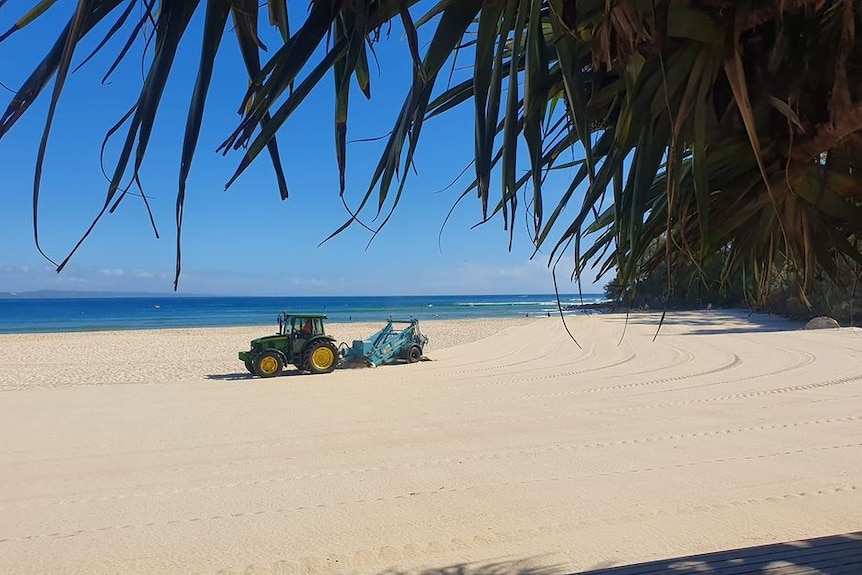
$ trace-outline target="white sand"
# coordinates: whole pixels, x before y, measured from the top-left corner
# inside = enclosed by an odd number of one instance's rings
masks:
[[[714,312],[672,315],[654,342],[658,314],[633,315],[623,338],[623,316],[572,317],[568,322],[582,349],[569,340],[558,318],[421,323],[433,340],[426,353],[434,361],[313,376],[249,379],[235,353],[267,329],[249,328],[0,336],[0,573],[149,573],[399,573],[466,565],[463,573],[547,575],[859,530],[862,523],[862,332],[853,329],[802,331],[797,324]],[[368,335],[380,325],[331,325],[339,340]]]

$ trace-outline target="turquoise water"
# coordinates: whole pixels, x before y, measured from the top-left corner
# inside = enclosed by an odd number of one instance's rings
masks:
[[[553,294],[524,295],[434,296],[328,297],[185,297],[181,296],[110,298],[30,299],[0,299],[0,333],[24,333],[176,328],[274,325],[279,312],[283,310],[295,312],[324,312],[332,322],[359,321],[383,321],[389,318],[448,319],[491,318],[537,316],[557,313],[556,298]],[[560,302],[564,307],[595,303],[604,299],[601,294],[560,295]]]

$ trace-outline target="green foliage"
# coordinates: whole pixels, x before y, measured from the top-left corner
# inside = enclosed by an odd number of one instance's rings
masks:
[[[19,90],[0,119],[1,138],[56,77],[38,161],[32,202],[38,204],[42,163],[56,105],[78,45],[108,16],[117,17],[108,37],[130,27],[129,43],[151,22],[154,45],[145,82],[128,118],[132,119],[98,219],[125,199],[124,176],[136,181],[174,56],[196,11],[206,10],[198,81],[190,100],[177,197],[177,229],[181,231],[186,177],[194,155],[213,62],[229,19],[247,68],[248,95],[242,103],[243,120],[221,149],[243,151],[232,183],[266,149],[273,164],[281,197],[287,198],[287,186],[274,135],[327,74],[333,74],[336,94],[335,149],[344,194],[351,77],[369,98],[368,54],[385,23],[401,21],[415,66],[410,87],[365,194],[339,232],[370,211],[375,214],[394,209],[402,197],[424,122],[472,100],[475,113],[475,177],[464,193],[478,196],[484,221],[499,218],[510,231],[526,210],[535,249],[548,248],[555,264],[566,251],[573,250],[573,275],[615,271],[622,285],[632,285],[651,272],[667,268],[669,295],[693,285],[693,277],[708,277],[707,290],[744,276],[761,303],[770,289],[775,262],[786,259],[804,295],[820,273],[837,279],[839,258],[862,259],[853,237],[862,230],[862,8],[852,0],[789,0],[785,2],[710,0],[441,0],[422,14],[417,0],[312,0],[305,22],[291,31],[286,0],[271,2],[265,8],[246,0],[82,0],[45,58]],[[260,11],[266,9],[282,40],[265,62],[257,31]],[[459,55],[472,58],[472,77],[454,86],[443,85],[440,72]],[[576,170],[566,191],[544,189],[546,174],[573,155]],[[0,40],[23,29],[54,2],[39,2]],[[421,51],[417,27],[424,27],[430,40]],[[136,6],[144,8],[142,18],[126,23]],[[178,239],[177,278],[181,271]]]
[[[712,257],[698,270],[692,269],[690,262],[687,269],[677,270],[669,281],[666,267],[651,268],[630,287],[622,287],[617,278],[605,285],[604,291],[606,298],[619,302],[621,306],[636,309],[648,306],[652,308],[702,309],[708,306],[746,308],[756,311],[777,314],[793,319],[805,321],[817,316],[825,315],[834,318],[844,326],[860,324],[862,310],[862,284],[859,280],[859,267],[856,262],[843,258],[837,259],[835,279],[822,273],[815,277],[807,292],[803,292],[799,283],[799,275],[792,262],[778,261],[773,267],[767,293],[759,302],[752,299],[755,287],[744,274],[737,274],[724,283],[714,279],[722,276],[723,261],[721,257]]]
[[[858,281],[859,275],[858,263],[841,259],[836,262],[837,270],[835,278],[824,275],[816,276],[809,290],[803,295],[795,279],[796,274],[784,270],[774,275],[773,283],[762,309],[766,311],[805,321],[817,316],[825,315],[834,318],[843,326],[859,325],[862,312],[862,284]]]
[[[691,262],[684,262],[681,269],[673,270],[669,278],[667,266],[654,267],[647,270],[631,284],[627,287],[622,287],[618,276],[604,287],[606,297],[620,302],[624,307],[637,308],[647,305],[651,308],[703,308],[710,304],[716,307],[749,307],[748,298],[752,292],[753,287],[741,271],[728,278],[724,272],[725,261],[722,256],[727,254],[719,254],[708,259],[697,269]]]

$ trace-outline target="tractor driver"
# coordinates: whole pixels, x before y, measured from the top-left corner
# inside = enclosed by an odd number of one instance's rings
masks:
[[[301,333],[304,335],[310,335],[312,332],[312,320],[310,319],[306,319],[301,329]]]

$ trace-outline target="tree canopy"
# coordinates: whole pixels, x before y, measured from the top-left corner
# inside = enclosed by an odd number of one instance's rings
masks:
[[[147,73],[138,98],[123,121],[125,136],[98,219],[121,203],[144,161],[154,121],[175,55],[195,13],[205,11],[198,76],[190,101],[177,189],[177,278],[180,272],[180,241],[187,176],[195,153],[215,58],[226,35],[234,36],[246,66],[248,86],[241,122],[221,147],[242,156],[230,184],[263,153],[270,158],[281,198],[288,198],[288,176],[281,165],[276,137],[286,120],[327,76],[335,84],[335,146],[342,195],[345,187],[346,139],[352,84],[370,99],[369,62],[382,27],[395,20],[403,25],[413,63],[411,84],[364,196],[343,227],[355,222],[364,211],[394,208],[403,194],[424,123],[462,104],[474,107],[475,137],[472,180],[461,197],[477,196],[485,220],[500,218],[510,231],[516,216],[528,215],[534,247],[550,247],[552,262],[572,252],[574,277],[595,266],[600,275],[613,270],[622,286],[654,268],[702,270],[708,258],[722,257],[721,276],[745,275],[758,292],[766,288],[777,261],[797,274],[802,294],[820,272],[835,277],[839,260],[862,263],[858,233],[862,228],[862,8],[853,0],[444,0],[432,5],[411,0],[312,0],[302,24],[289,23],[287,0],[262,5],[249,0],[78,0],[68,23],[0,116],[1,139],[53,80],[33,195],[35,240],[38,247],[37,204],[45,147],[59,97],[84,41],[100,29],[99,52],[114,35],[128,38],[116,59],[119,63],[144,29],[151,40]],[[564,193],[548,194],[542,186],[550,169],[571,168],[573,175]],[[27,31],[27,25],[56,2],[41,0],[0,38]],[[281,44],[265,52],[257,30],[265,18],[280,32]],[[446,71],[455,61],[471,65],[471,78],[451,86]],[[517,171],[519,151],[526,154],[527,173]],[[420,46],[420,31],[431,40]]]

